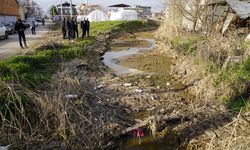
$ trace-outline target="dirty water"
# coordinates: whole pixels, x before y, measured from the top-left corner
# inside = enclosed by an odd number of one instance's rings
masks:
[[[131,56],[139,53],[143,51],[149,51],[154,49],[155,48],[156,48],[155,40],[153,39],[138,39],[143,40],[151,44],[150,45],[150,46],[145,48],[131,47],[127,49],[120,51],[114,51],[106,52],[104,56],[103,57],[104,60],[103,61],[105,65],[112,69],[115,74],[118,75],[131,74],[135,74],[142,73],[142,71],[135,69],[127,67],[121,65],[118,60],[119,58]]]
[[[108,67],[118,76],[132,74],[134,75],[139,74],[151,74],[150,80],[159,79],[152,77],[156,76],[162,79],[158,81],[169,80],[169,72],[171,64],[170,57],[164,56],[154,53],[154,51],[156,48],[156,40],[152,37],[153,33],[151,32],[142,32],[131,35],[125,35],[113,40],[110,51],[105,53],[103,63]],[[158,150],[173,149],[177,148],[178,143],[176,139],[172,139],[176,136],[170,131],[164,130],[160,132],[155,136],[153,136],[148,128],[147,129],[143,129],[146,135],[140,139],[133,138],[132,132],[131,134],[122,136],[120,140],[119,148],[123,150]],[[142,112],[132,113],[131,119],[143,120],[150,116],[154,112],[147,111]],[[166,82],[156,84],[162,87],[166,86]],[[164,85],[160,84],[164,83]]]

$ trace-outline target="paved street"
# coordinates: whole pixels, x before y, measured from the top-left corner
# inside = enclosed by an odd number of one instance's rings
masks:
[[[9,39],[0,39],[0,59],[2,59],[19,54],[23,53],[28,51],[30,49],[21,49],[19,45],[18,33],[13,35],[9,35]],[[46,26],[49,24],[51,24],[51,22],[46,22],[46,23],[45,27],[41,26],[43,25],[39,23],[38,27],[36,29],[36,35],[32,35],[31,32],[31,30],[29,28],[25,31],[27,43],[28,47],[34,40],[37,40],[42,37],[42,36],[48,32],[48,28]]]

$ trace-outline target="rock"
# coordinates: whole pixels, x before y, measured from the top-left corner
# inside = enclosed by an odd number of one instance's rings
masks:
[[[78,97],[78,95],[69,94],[65,96],[66,98],[73,99],[77,99]]]
[[[148,75],[149,76],[144,77],[147,79],[150,79],[152,77]]]
[[[161,87],[159,86],[157,86],[157,89],[161,89]]]

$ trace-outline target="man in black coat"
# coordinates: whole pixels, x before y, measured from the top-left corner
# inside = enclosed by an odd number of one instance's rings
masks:
[[[15,24],[15,30],[17,31],[19,38],[19,43],[21,48],[24,48],[22,44],[22,40],[26,49],[27,47],[28,49],[26,42],[25,33],[24,32],[26,28],[25,27],[22,21],[20,20],[22,19],[18,19]]]
[[[63,38],[66,39],[67,32],[66,29],[66,25],[67,27],[66,23],[66,19],[64,18],[63,17],[62,26],[62,30]]]
[[[77,19],[75,17],[75,21],[73,22],[75,22],[74,26],[75,32],[77,39],[79,37],[78,32],[78,28]]]
[[[72,30],[71,21],[68,17],[66,23],[66,27],[68,39],[71,39],[72,35]]]
[[[86,26],[86,30],[87,36],[89,36],[90,24],[89,19],[88,21],[88,17],[87,20],[85,22]]]
[[[84,38],[86,34],[86,23],[85,19],[81,21],[81,25],[82,33],[82,38]]]

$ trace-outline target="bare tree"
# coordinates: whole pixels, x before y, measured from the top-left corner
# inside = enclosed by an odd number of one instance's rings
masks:
[[[207,10],[207,4],[208,0],[170,0],[169,4],[177,9],[181,15],[182,16],[189,21],[192,22],[192,30],[196,30],[198,24],[201,23],[202,25],[202,26],[206,24],[206,19],[205,15]]]

